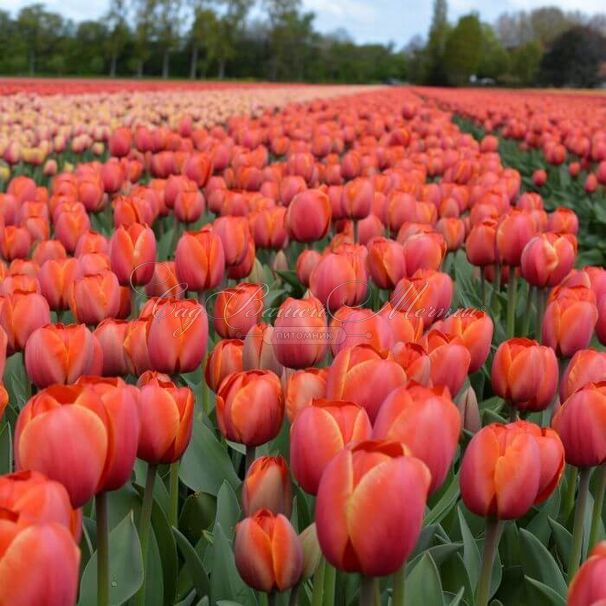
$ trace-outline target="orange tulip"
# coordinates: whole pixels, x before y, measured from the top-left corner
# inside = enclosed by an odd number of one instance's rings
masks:
[[[205,379],[208,386],[214,392],[216,393],[221,383],[227,376],[233,372],[238,372],[243,370],[243,357],[244,341],[237,339],[221,339],[215,346],[208,356],[205,369]]]
[[[178,388],[172,384],[168,385],[164,381],[152,380],[141,387],[140,407],[141,429],[138,442],[137,457],[151,464],[169,464],[179,460],[182,456],[190,442],[193,424],[194,404],[193,392],[187,387]]]
[[[303,286],[308,287],[311,274],[322,258],[322,256],[318,251],[307,249],[301,253],[297,259],[296,270],[297,277]]]
[[[370,179],[359,177],[347,182],[343,188],[342,197],[342,205],[345,217],[355,220],[363,219],[369,215],[374,197],[374,188]]]
[[[403,368],[385,354],[378,353],[368,345],[359,345],[341,350],[334,360],[328,371],[326,397],[330,399],[337,399],[351,401],[364,407],[372,422],[376,417],[380,407],[387,395],[397,387],[406,382],[406,375]]]
[[[101,373],[103,354],[101,344],[84,324],[77,325],[49,324],[34,331],[26,342],[24,355],[26,372],[30,380],[39,388],[43,388],[53,384],[71,384],[82,375],[88,374],[97,375]]]
[[[555,349],[557,353],[565,357],[570,357],[578,350],[586,348],[590,343],[598,318],[598,313],[595,295],[591,289],[582,286],[560,288],[552,292],[544,316],[542,336],[545,344]]]
[[[571,359],[563,373],[560,385],[560,395],[561,401],[566,400],[575,392],[591,383],[598,383],[606,380],[606,352],[601,352],[591,349],[583,349],[576,352]]]
[[[276,207],[267,209],[254,213],[249,217],[250,227],[256,247],[277,250],[281,249],[287,244],[287,235],[284,224],[286,209],[282,207]]]
[[[467,237],[465,245],[467,257],[471,264],[482,267],[495,264],[497,258],[496,243],[497,222],[493,219],[489,218],[473,226]]]
[[[307,493],[315,495],[318,490],[322,474],[334,456],[348,444],[370,439],[372,428],[368,415],[363,408],[352,402],[337,400],[314,399],[309,406],[304,407],[297,415],[291,428],[290,437],[290,460],[294,477]]]
[[[93,325],[97,324],[106,318],[117,316],[120,308],[120,287],[116,275],[109,270],[104,270],[98,273],[75,278],[72,286],[69,303],[70,309],[77,322]]]
[[[516,267],[520,265],[523,249],[535,234],[536,230],[529,214],[527,211],[513,209],[506,215],[502,219],[499,223],[496,230],[496,243],[498,260],[502,263],[512,267]]]
[[[606,601],[606,541],[601,541],[591,552],[588,558],[582,565],[572,580],[569,587],[567,601],[567,606],[602,606]]]
[[[311,242],[321,240],[327,233],[330,226],[332,212],[329,198],[321,189],[310,189],[297,194],[289,204],[285,216],[285,224],[289,237],[298,242]]]
[[[367,266],[372,279],[379,288],[386,289],[393,289],[399,280],[406,275],[406,269],[404,257],[404,250],[401,244],[393,240],[386,238],[378,237],[370,240],[367,245],[368,251],[367,262]]]
[[[282,423],[284,412],[284,404],[282,390],[278,377],[270,371],[252,370],[233,373],[224,380],[219,389],[216,400],[217,424],[223,436],[227,439],[253,447],[261,445],[271,440],[279,433]]]
[[[328,465],[322,476],[316,502],[316,526],[319,543],[326,559],[336,568],[350,572],[359,572],[368,576],[382,576],[394,573],[400,569],[414,548],[420,533],[431,476],[426,466],[418,459],[406,455],[404,447],[400,443],[365,441],[341,450]],[[402,499],[406,502],[406,507],[401,507]]]
[[[458,409],[452,401],[448,390],[442,387],[429,388],[413,384],[397,388],[388,395],[381,407],[373,427],[373,439],[402,442],[411,454],[426,464],[432,476],[429,492],[433,492],[441,486],[454,459],[461,429],[461,419]],[[426,439],[428,435],[432,436],[431,442]]]
[[[153,277],[156,252],[156,241],[154,233],[149,227],[138,223],[134,223],[128,227],[119,227],[114,231],[110,243],[110,251],[111,267],[122,286],[133,286],[147,284]]]
[[[25,293],[17,292],[7,297],[0,297],[0,325],[4,330],[8,339],[7,350],[8,355],[23,350],[28,339],[35,330],[50,323],[50,311],[47,301],[42,295],[35,293]]]
[[[412,276],[418,269],[427,270],[439,270],[447,251],[446,243],[443,237],[438,233],[434,232],[432,233],[421,233],[413,235],[406,239],[403,243],[404,262],[408,276]]]
[[[245,516],[250,516],[262,509],[267,509],[276,515],[282,514],[290,518],[293,500],[292,485],[286,460],[280,456],[265,456],[256,459],[249,468],[242,485],[242,508]]]
[[[573,267],[575,255],[575,248],[569,239],[565,236],[561,236],[551,233],[545,233],[532,238],[524,247],[521,258],[521,274],[531,285],[541,287],[554,286],[560,283]]]
[[[30,469],[42,472],[48,477],[62,483],[68,491],[73,507],[80,507],[99,491],[119,488],[130,476],[134,463],[139,430],[138,406],[132,389],[123,383],[101,385],[81,384],[66,386],[52,386],[41,391],[28,401],[19,415],[15,432],[15,456],[17,469]]]
[[[267,509],[263,509],[238,523],[235,530],[234,550],[236,566],[241,577],[248,585],[259,591],[269,592],[286,590],[297,584],[303,571],[303,552],[300,540],[287,518],[281,514],[275,515]]]
[[[517,518],[526,514],[534,504],[539,494],[542,473],[541,464],[541,451],[534,436],[529,432],[519,429],[515,425],[491,424],[483,428],[474,435],[466,449],[462,461],[460,475],[461,496],[467,508],[477,515],[494,517],[504,520]]]
[[[262,285],[246,282],[242,282],[231,288],[224,289],[218,293],[215,301],[213,319],[215,330],[224,338],[243,338],[253,326],[261,321],[264,304],[264,290]]]
[[[458,394],[468,374],[471,360],[469,351],[458,336],[446,335],[437,329],[433,328],[421,339],[421,344],[429,355],[430,363],[430,379],[432,384],[446,386],[452,394]]]
[[[251,327],[244,340],[244,346],[242,354],[243,370],[270,370],[280,377],[282,374],[283,366],[277,359],[273,341],[274,328],[262,322]]]
[[[32,244],[32,239],[28,230],[24,227],[9,225],[6,226],[0,225],[0,253],[4,259],[9,260],[20,258],[27,258]]]
[[[320,301],[314,297],[307,297],[299,300],[289,297],[282,304],[278,310],[272,335],[272,343],[276,358],[285,367],[298,369],[313,366],[322,361],[326,355],[328,340],[328,332],[326,322],[326,313]]]
[[[311,405],[313,400],[318,399],[323,399],[326,394],[327,368],[307,368],[309,369],[299,370],[294,372],[287,377],[284,390],[285,394],[285,401],[287,417],[292,424],[300,411]]]
[[[552,427],[559,435],[564,445],[566,456],[566,462],[577,467],[591,467],[602,464],[606,459],[606,382],[589,384],[572,394],[557,411],[552,420]]]
[[[151,367],[156,370],[170,374],[191,372],[199,366],[206,352],[208,337],[208,319],[204,307],[195,301],[188,299],[183,300],[170,298],[152,300],[148,301],[148,308],[142,310],[141,319],[150,318],[150,323],[147,335],[147,345]]]
[[[494,393],[504,399],[511,405],[523,411],[538,411],[543,410],[549,406],[557,390],[558,380],[558,363],[554,352],[551,348],[540,345],[535,341],[525,338],[513,338],[504,342],[498,347],[493,360],[492,371],[492,385]]]
[[[212,232],[218,236],[222,242],[225,261],[226,266],[234,266],[243,262],[247,255],[250,242],[252,239],[249,226],[248,221],[245,217],[229,216],[224,217],[220,217],[214,221]]]
[[[204,229],[197,232],[185,232],[178,241],[175,256],[175,264],[177,280],[182,283],[183,288],[196,292],[201,292],[219,286],[223,280],[225,268],[225,257],[221,238],[210,230]]]
[[[61,258],[57,259],[50,259],[44,262],[40,269],[38,276],[41,292],[48,302],[51,309],[55,311],[62,311],[69,308],[69,297],[77,270],[78,264],[77,260],[73,258]]]

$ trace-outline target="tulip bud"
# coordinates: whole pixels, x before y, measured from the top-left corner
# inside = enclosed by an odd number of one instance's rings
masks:
[[[496,235],[496,242],[498,259],[501,263],[513,267],[520,266],[521,256],[524,248],[535,234],[536,230],[527,211],[514,209],[504,216],[497,226]]]
[[[244,341],[237,339],[221,339],[209,354],[205,369],[205,379],[207,384],[212,391],[216,392],[224,378],[233,372],[238,372],[243,370],[243,355]]]
[[[221,240],[218,235],[208,230],[203,230],[196,232],[185,232],[178,241],[175,256],[175,265],[177,278],[189,290],[196,292],[201,292],[218,286],[223,280],[225,268],[225,257]]]
[[[321,240],[327,234],[331,219],[331,206],[328,196],[322,191],[318,189],[304,191],[296,195],[288,206],[285,218],[285,223],[288,234],[293,240],[300,242],[311,242]]]
[[[371,240],[367,245],[368,251],[367,264],[369,272],[373,280],[378,287],[384,289],[393,289],[398,281],[405,276],[406,270],[404,256],[404,251],[402,245],[395,241],[387,238],[378,237]]]
[[[273,343],[273,336],[274,328],[263,323],[259,323],[252,327],[248,332],[244,341],[244,345],[242,357],[244,370],[269,370],[273,372],[278,376],[282,375],[283,367],[281,363],[277,360]]]
[[[296,271],[297,277],[303,286],[308,287],[311,274],[322,258],[322,256],[319,252],[309,249],[305,249],[298,257],[296,265]]]
[[[216,234],[221,240],[224,253],[225,264],[228,266],[234,266],[243,262],[246,257],[249,248],[249,244],[252,239],[247,219],[243,217],[229,216],[219,218],[214,221],[212,233]]]
[[[314,522],[298,535],[301,542],[303,551],[303,570],[301,578],[302,581],[306,580],[312,577],[317,569],[322,557],[322,552],[317,537],[316,525]]]
[[[468,234],[465,245],[467,257],[471,264],[482,267],[489,265],[493,265],[496,261],[496,238],[497,222],[493,219],[484,219],[481,223],[474,225]]]
[[[473,434],[477,433],[482,428],[481,417],[476,394],[473,388],[469,387],[458,395],[455,401],[460,414],[462,427],[467,431]]]
[[[558,378],[558,363],[554,352],[551,348],[539,345],[536,341],[525,338],[513,338],[504,342],[498,347],[493,360],[492,371],[492,385],[494,393],[504,399],[511,405],[523,411],[541,411],[548,407],[554,397],[557,390]]]
[[[575,255],[575,248],[568,238],[551,233],[545,233],[531,239],[524,248],[521,258],[521,274],[531,285],[541,287],[554,286],[560,283],[573,267]]]
[[[311,405],[313,400],[318,399],[323,399],[326,394],[326,387],[327,369],[323,368],[308,368],[308,369],[296,371],[288,376],[286,381],[285,394],[286,413],[290,422],[293,423],[299,412],[305,408]]]
[[[253,370],[233,373],[226,378],[220,386],[216,400],[217,424],[223,436],[227,439],[250,446],[259,446],[275,438],[281,429],[284,412],[284,404],[282,390],[278,377],[270,371]]]
[[[471,440],[464,454],[461,465],[460,478],[461,495],[466,507],[477,515],[494,517],[504,520],[517,518],[526,514],[535,502],[539,492],[541,475],[540,450],[536,440],[532,435],[511,425],[491,424],[478,431]]]
[[[414,548],[420,533],[431,475],[425,464],[411,456],[405,456],[405,448],[400,443],[365,441],[342,450],[329,463],[322,476],[316,501],[316,528],[321,549],[328,562],[337,568],[349,572],[359,572],[367,576],[386,576],[400,569]],[[406,502],[406,507],[401,507],[402,499]]]
[[[47,301],[42,295],[35,293],[25,293],[17,292],[6,297],[0,297],[0,325],[4,330],[8,339],[7,354],[11,355],[18,351],[22,351],[31,334],[37,329],[50,323],[50,311]]]
[[[122,286],[141,285],[147,284],[153,277],[156,252],[156,241],[154,233],[149,227],[138,223],[134,223],[128,227],[119,227],[114,231],[110,243],[110,249],[111,267]]]
[[[43,388],[53,384],[70,384],[74,382],[82,375],[90,374],[97,375],[101,373],[103,354],[101,344],[85,325],[77,325],[49,324],[34,331],[26,342],[25,351],[25,365],[27,374],[31,381],[39,388]]]
[[[592,383],[598,383],[606,380],[606,352],[599,352],[592,349],[578,350],[572,357],[563,373],[560,386],[560,395],[561,401],[568,399],[573,393],[586,386]]]
[[[215,329],[223,338],[244,338],[252,326],[261,322],[264,304],[264,290],[262,285],[245,282],[241,282],[232,288],[224,289],[218,293],[215,300],[213,321]]]
[[[177,299],[167,298],[148,301],[149,308],[141,311],[141,319],[150,318],[150,323],[147,335],[147,343],[150,362],[153,369],[173,375],[179,373],[191,372],[199,367],[206,352],[208,337],[208,319],[204,307],[192,299]]]
[[[244,515],[249,517],[261,509],[267,509],[276,515],[282,514],[289,518],[291,514],[293,497],[292,492],[292,487],[287,464],[284,458],[280,456],[273,457],[265,456],[255,459],[248,470],[242,486],[242,503]]]
[[[117,316],[120,308],[120,290],[118,281],[115,274],[109,270],[104,270],[99,273],[79,277],[74,279],[69,302],[70,309],[76,321],[94,326],[106,318]]]
[[[557,411],[552,420],[552,427],[559,435],[565,448],[566,462],[577,467],[591,467],[599,465],[606,461],[606,382],[591,383],[571,395]]]
[[[296,585],[300,580],[303,568],[303,553],[300,540],[287,518],[283,514],[274,515],[271,511],[262,509],[236,525],[234,545],[235,564],[243,580],[252,588],[269,593],[273,591],[284,591]]]
[[[606,602],[606,541],[601,541],[591,552],[588,558],[582,565],[572,580],[569,587],[567,601],[567,606],[600,606]]]
[[[444,481],[455,455],[461,429],[461,419],[458,411],[451,399],[448,390],[441,387],[428,388],[417,385],[399,387],[390,393],[382,405],[373,426],[373,439],[402,442],[412,454],[426,464],[431,474],[430,493],[438,489]],[[429,443],[424,437],[430,434],[434,437]]]

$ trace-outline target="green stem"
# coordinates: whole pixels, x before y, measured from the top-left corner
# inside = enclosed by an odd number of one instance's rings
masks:
[[[536,288],[528,283],[528,288],[525,308],[522,327],[521,332],[522,336],[528,336],[530,327],[530,319],[532,306],[532,302]]]
[[[360,590],[360,597],[359,602],[360,606],[377,606],[376,599],[376,578],[372,577],[363,576],[362,578]]]
[[[584,531],[584,522],[585,512],[589,490],[589,484],[592,468],[581,468],[579,472],[579,487],[576,505],[574,520],[572,544],[568,569],[568,579],[572,580],[580,565]]]
[[[508,338],[512,338],[515,333],[515,318],[516,302],[517,280],[517,275],[514,267],[510,266],[509,269],[508,288],[507,311],[507,334]]]
[[[312,597],[311,606],[321,606],[323,601],[324,583],[324,578],[327,565],[326,559],[322,558],[317,568],[313,578],[313,590]]]
[[[404,563],[400,570],[393,575],[392,587],[393,593],[392,606],[404,606],[405,602],[405,590],[406,568],[406,564]]]
[[[277,596],[276,592],[273,591],[267,594],[267,598],[268,606],[275,606],[276,604],[276,600]]]
[[[494,299],[496,298],[496,293],[500,292],[501,280],[501,263],[496,263],[494,267],[493,287],[490,295],[488,308],[492,311]]]
[[[324,578],[324,587],[323,606],[334,606],[335,589],[336,579],[336,570],[333,566],[326,562],[326,568]]]
[[[245,461],[245,472],[247,472],[254,461],[255,460],[255,456],[256,448],[253,446],[248,446],[247,444],[246,448]]]
[[[588,544],[588,552],[589,554],[597,542],[597,541],[602,515],[604,496],[606,489],[606,463],[602,463],[598,468],[597,474],[598,478],[592,516],[592,520]]]
[[[101,492],[95,496],[95,505],[97,536],[97,606],[108,606],[109,602],[109,528],[108,511],[107,492]]]
[[[480,292],[482,303],[482,304],[485,308],[486,305],[486,285],[485,272],[484,267],[480,267]]]
[[[298,606],[298,602],[299,584],[296,584],[291,590],[291,591],[288,604],[290,605],[288,606]]]
[[[145,602],[145,588],[148,580],[147,575],[147,562],[151,524],[151,518],[153,502],[153,491],[156,473],[157,469],[156,465],[148,464],[147,474],[139,523],[139,535],[141,546],[144,575],[144,581],[136,596],[136,606],[144,606]]]
[[[354,244],[358,244],[359,242],[359,224],[357,220],[353,220],[353,234]]]
[[[169,520],[170,525],[176,528],[178,525],[178,515],[179,493],[179,470],[180,462],[176,461],[170,465],[169,488],[170,501]]]
[[[536,340],[542,343],[542,332],[543,322],[546,304],[547,294],[547,290],[544,288],[536,288],[537,310],[536,333]]]
[[[500,538],[503,527],[503,521],[494,519],[487,519],[486,526],[486,534],[482,558],[481,572],[476,591],[476,606],[487,606],[490,596],[492,569]]]
[[[567,520],[574,507],[574,499],[576,491],[576,487],[578,474],[578,468],[572,466],[568,468],[567,487],[565,495],[563,511],[564,517],[564,522]]]
[[[515,406],[513,406],[510,402],[509,407],[509,422],[512,423],[518,421],[518,412]]]

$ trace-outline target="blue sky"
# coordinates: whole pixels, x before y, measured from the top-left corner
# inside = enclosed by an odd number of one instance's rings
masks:
[[[357,42],[383,42],[394,41],[399,45],[403,45],[415,34],[426,35],[431,18],[432,0],[413,1],[409,0],[303,0],[304,8],[316,12],[316,29],[323,32],[330,32],[344,27]],[[540,6],[553,5],[558,6],[565,10],[581,10],[590,14],[604,10],[604,0],[513,0],[449,0],[449,18],[453,20],[473,10],[478,11],[483,19],[490,22],[504,11],[529,10]],[[47,7],[77,21],[89,18],[99,18],[105,11],[108,4],[107,0],[46,0]],[[24,5],[30,4],[32,0],[0,0],[0,8],[14,12]]]

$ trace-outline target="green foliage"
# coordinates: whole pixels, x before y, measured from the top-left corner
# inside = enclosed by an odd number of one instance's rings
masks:
[[[461,18],[449,36],[446,43],[444,62],[449,83],[457,85],[467,84],[471,75],[477,73],[482,57],[482,28],[477,15],[471,14]]]

